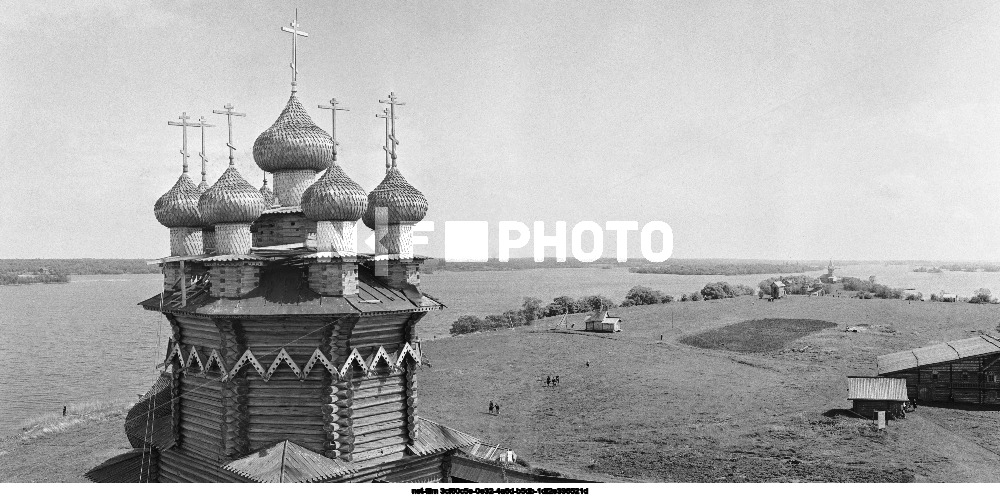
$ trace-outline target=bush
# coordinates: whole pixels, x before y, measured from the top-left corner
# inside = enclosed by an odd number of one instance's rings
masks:
[[[785,294],[808,295],[819,281],[818,279],[805,275],[792,275],[790,276],[782,276],[769,278],[762,281],[757,286],[763,294],[768,295],[771,293],[770,284],[775,281],[781,281],[785,286]]]
[[[994,302],[990,290],[986,288],[979,288],[976,292],[974,296],[969,299],[969,303],[982,303],[986,304]]]
[[[703,299],[702,295],[698,292],[694,292],[690,294],[690,300],[693,301],[699,301],[703,300]]]
[[[522,305],[521,312],[525,324],[532,324],[535,320],[544,316],[543,300],[533,297],[525,297]]]
[[[483,329],[485,324],[483,320],[475,316],[465,315],[460,317],[451,325],[450,334],[455,335],[459,335],[471,333],[479,331]]]
[[[706,300],[711,300],[728,298],[732,298],[744,295],[753,295],[757,290],[742,284],[732,285],[727,282],[717,282],[719,283],[707,284],[700,292],[701,296]]]
[[[669,302],[666,295],[659,291],[643,286],[633,286],[626,295],[625,299],[621,306],[644,305],[648,305]],[[624,302],[630,302],[628,305]]]
[[[922,293],[918,292],[917,293],[909,294],[906,296],[905,300],[912,301],[922,301],[923,297]]]

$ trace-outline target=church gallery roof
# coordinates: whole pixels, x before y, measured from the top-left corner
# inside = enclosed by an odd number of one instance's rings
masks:
[[[273,173],[282,171],[301,170],[323,171],[330,165],[332,158],[332,137],[313,122],[296,97],[292,94],[285,108],[274,123],[256,139],[253,148],[253,156],[255,161],[262,170]]]
[[[158,222],[168,228],[187,227],[199,227],[203,224],[199,208],[199,198],[201,194],[187,173],[183,173],[172,187],[155,202],[154,209],[154,214]]]
[[[230,165],[215,184],[202,194],[198,206],[205,223],[213,225],[221,223],[252,223],[262,214],[266,207],[263,196],[239,174],[235,167]]]

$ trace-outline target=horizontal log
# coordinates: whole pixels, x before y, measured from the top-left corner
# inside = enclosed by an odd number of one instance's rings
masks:
[[[320,427],[314,428],[306,427],[270,424],[259,424],[251,422],[248,431],[249,437],[252,441],[262,436],[276,436],[280,435],[286,438],[291,435],[306,435],[319,437],[316,439],[325,439],[325,433]]]
[[[221,442],[223,436],[222,423],[209,421],[189,416],[184,418],[180,422],[180,430],[182,437],[185,436],[185,431],[195,432],[201,436],[210,438],[214,442]]]
[[[318,398],[311,399],[307,398],[288,398],[284,399],[274,398],[261,398],[252,396],[247,399],[245,406],[262,407],[288,407],[295,408],[299,407],[308,408],[316,408],[317,414],[321,414],[320,409],[321,404]]]
[[[401,419],[392,421],[362,426],[355,426],[353,433],[359,442],[364,441],[364,437],[380,432],[384,432],[393,430],[397,431],[401,436],[407,432],[405,420]]]
[[[308,428],[313,428],[318,431],[322,431],[326,423],[320,418],[299,417],[289,416],[251,416],[248,426],[252,426],[255,424],[281,426],[294,426]]]
[[[397,403],[388,403],[374,406],[369,406],[361,410],[357,410],[352,418],[354,419],[355,424],[359,424],[363,425],[373,423],[368,418],[382,415],[400,413],[405,413],[406,411],[403,406]]]
[[[188,417],[196,417],[205,421],[211,421],[220,422],[224,421],[226,417],[221,410],[217,411],[212,411],[200,408],[200,406],[185,405],[182,409],[181,412],[182,419]]]
[[[357,411],[363,410],[369,407],[391,403],[400,404],[404,403],[406,400],[405,396],[400,394],[393,394],[372,398],[364,399],[361,401],[354,401],[353,408]]]
[[[354,451],[351,453],[354,462],[359,462],[379,457],[386,456],[406,450],[406,442],[401,440],[395,443],[391,443],[384,445],[378,445],[360,450],[356,447]]]
[[[218,458],[221,454],[221,443],[202,439],[194,436],[190,436],[182,439],[180,446],[186,449],[186,452],[192,454],[196,453],[205,459],[214,458]]]
[[[362,390],[356,393],[353,400],[356,402],[367,399],[388,395],[405,394],[407,389],[405,385],[398,385],[390,387],[386,387],[382,389],[378,389]]]
[[[390,440],[396,438],[403,439],[405,443],[409,443],[406,428],[389,428],[365,434],[355,435],[355,446],[363,448],[372,443],[383,440]]]
[[[406,420],[408,416],[406,410],[394,410],[378,414],[374,414],[367,416],[353,418],[353,425],[357,428],[388,421],[401,420]]]
[[[224,384],[216,379],[202,378],[195,377],[191,375],[184,375],[180,378],[181,386],[181,394],[190,392],[199,393],[203,395],[212,394],[212,396],[219,397],[224,388]]]
[[[306,416],[321,419],[323,414],[318,405],[304,406],[264,406],[252,403],[245,407],[246,412],[253,416],[263,415],[276,416],[284,416],[297,417]]]

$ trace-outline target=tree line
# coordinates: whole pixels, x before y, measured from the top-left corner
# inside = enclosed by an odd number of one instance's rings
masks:
[[[528,325],[541,318],[595,311],[619,307],[626,307],[666,303],[720,299],[755,294],[755,289],[744,285],[719,282],[707,284],[701,291],[681,295],[677,297],[640,285],[632,287],[626,294],[624,300],[619,304],[602,295],[594,295],[577,298],[566,296],[557,297],[547,304],[535,297],[525,297],[520,308],[508,310],[501,313],[488,315],[482,318],[472,315],[463,315],[453,322],[450,329],[452,336],[487,330],[494,330]]]
[[[68,275],[119,274],[135,274],[160,273],[158,265],[148,265],[144,259],[86,259],[0,259],[0,274],[25,274],[37,272],[41,269],[45,269],[50,272]]]

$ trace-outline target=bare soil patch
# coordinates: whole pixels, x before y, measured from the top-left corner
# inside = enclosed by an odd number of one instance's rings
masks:
[[[766,352],[780,350],[790,342],[824,329],[836,327],[838,323],[812,319],[791,319],[768,318],[743,321],[683,338],[681,343],[701,348],[726,350],[740,352]]]

